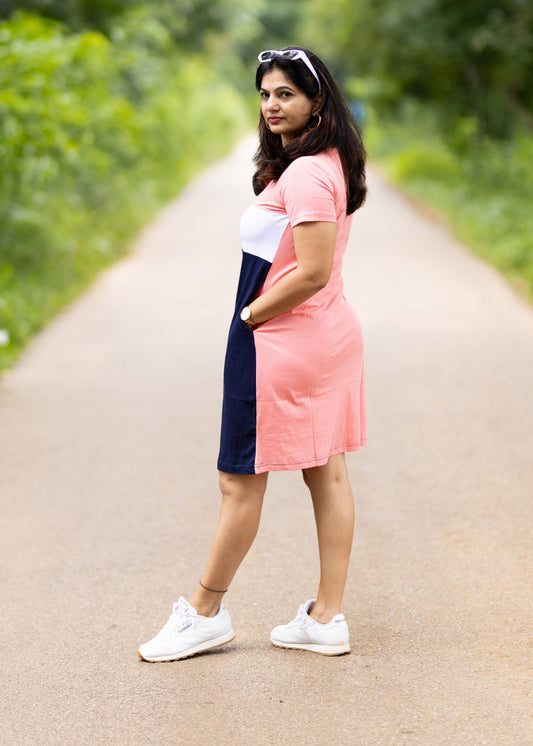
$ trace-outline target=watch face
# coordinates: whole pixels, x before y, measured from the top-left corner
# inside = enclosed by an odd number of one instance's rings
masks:
[[[246,321],[250,318],[251,314],[249,307],[246,307],[242,309],[240,316],[241,320]]]

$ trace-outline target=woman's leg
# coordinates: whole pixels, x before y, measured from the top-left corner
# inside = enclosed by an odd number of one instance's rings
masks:
[[[206,568],[201,581],[207,588],[222,591],[228,588],[237,570],[252,544],[258,529],[261,513],[263,498],[266,490],[268,473],[253,475],[239,475],[220,472],[219,481],[222,494],[222,501],[218,523]],[[210,591],[199,585],[190,600],[191,605],[203,616],[212,616],[217,613],[223,594]]]
[[[316,602],[310,614],[312,618],[321,623],[328,623],[334,615],[340,613],[352,546],[354,526],[354,504],[344,454],[339,454],[330,458],[324,466],[311,468],[303,471],[304,480],[310,490],[313,503],[318,539],[320,562],[320,583]]]

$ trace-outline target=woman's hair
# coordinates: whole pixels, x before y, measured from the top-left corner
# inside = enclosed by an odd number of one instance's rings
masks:
[[[309,129],[283,147],[280,135],[273,134],[268,128],[261,114],[259,124],[259,146],[254,159],[257,169],[253,177],[254,194],[258,194],[272,181],[278,179],[292,161],[301,156],[314,155],[331,148],[337,148],[341,160],[347,188],[347,214],[351,214],[363,204],[366,195],[365,168],[366,153],[358,125],[330,72],[322,61],[313,53],[300,47],[289,47],[285,49],[300,49],[305,52],[314,67],[321,82],[321,91],[320,125]],[[259,65],[256,75],[256,89],[260,91],[263,76],[274,68],[278,69],[312,100],[318,93],[318,82],[301,58],[293,60],[278,55]]]

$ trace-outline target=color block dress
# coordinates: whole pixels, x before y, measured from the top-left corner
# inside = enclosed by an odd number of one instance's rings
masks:
[[[302,469],[325,464],[333,454],[357,450],[366,443],[366,434],[362,332],[356,313],[344,297],[341,273],[352,217],[346,215],[346,190],[341,162],[336,150],[329,150],[314,156],[304,156],[294,160],[277,181],[269,184],[246,210],[241,221],[242,262],[234,314],[230,325],[224,370],[224,385],[219,470],[230,473],[251,474],[272,471]],[[293,226],[310,221],[337,222],[337,235],[332,273],[327,285],[304,303],[251,329],[240,318],[241,310],[297,266],[292,231]]]

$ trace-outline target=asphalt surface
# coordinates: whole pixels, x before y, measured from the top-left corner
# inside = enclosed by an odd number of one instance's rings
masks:
[[[271,647],[270,628],[295,616],[298,605],[316,592],[317,560],[311,506],[299,473],[271,474],[259,536],[225,599],[238,637],[225,648],[180,662],[153,665],[139,660],[135,650],[164,624],[178,595],[189,595],[200,576],[217,517],[219,500],[216,470],[224,347],[240,263],[238,220],[250,197],[252,141],[248,139],[227,159],[207,171],[141,235],[134,253],[102,276],[92,289],[42,333],[0,383],[0,433],[1,743],[6,744],[300,744],[530,746],[533,742],[532,662],[533,314],[494,272],[456,243],[444,226],[432,222],[373,173],[367,205],[355,217],[345,269],[346,293],[357,309],[365,329],[369,446],[347,457],[356,498],[357,529],[344,609],[351,630],[352,654],[335,659]]]

